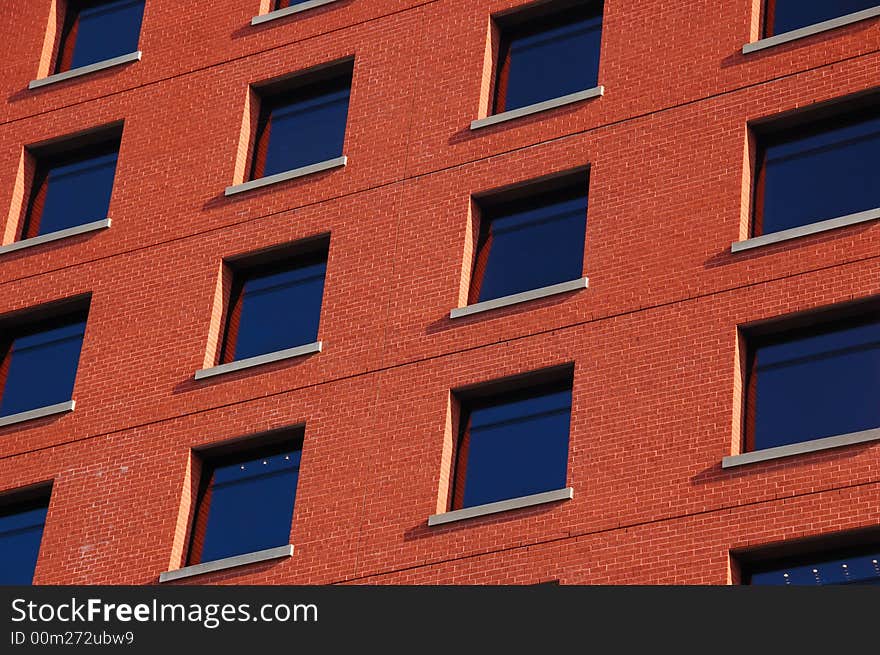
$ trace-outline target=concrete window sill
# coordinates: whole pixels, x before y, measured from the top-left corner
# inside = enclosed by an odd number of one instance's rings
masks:
[[[872,429],[863,431],[813,440],[750,452],[738,455],[724,457],[722,461],[722,468],[727,469],[754,463],[769,461],[801,454],[817,452],[850,445],[870,442],[880,440],[880,429]]]
[[[561,489],[475,506],[434,515],[428,517],[428,526],[433,526],[470,519],[542,504],[573,499],[573,488],[569,487]]]
[[[73,411],[75,407],[75,401],[71,400],[65,402],[39,408],[3,417],[0,417],[0,427],[3,427],[49,416]]]
[[[494,299],[451,310],[449,318],[454,319],[526,302],[567,292],[588,288],[588,278],[584,277],[579,279],[565,282]]]
[[[470,129],[475,130],[545,111],[577,102],[604,95],[604,86],[599,86],[592,88],[516,109],[485,117],[471,122]]]
[[[343,156],[317,163],[246,182],[241,184],[230,186],[225,189],[224,195],[229,196],[260,188],[323,171],[339,167],[344,167],[347,163],[347,156]]]
[[[735,253],[755,248],[832,230],[873,220],[880,219],[880,207],[871,210],[818,222],[751,238],[743,241],[735,242],[731,245],[731,251]]]
[[[874,17],[880,16],[880,5],[877,6],[811,25],[746,44],[742,47],[742,53],[746,54],[804,38],[830,30]]]
[[[22,240],[0,246],[0,255],[40,245],[46,243],[78,235],[109,228],[112,221],[108,218],[102,220],[93,222]]]
[[[33,80],[29,83],[28,87],[30,90],[57,83],[127,63],[141,60],[142,56],[141,50],[130,53],[77,68],[48,76],[44,78]]]
[[[161,573],[158,582],[163,583],[204,574],[271,560],[292,557],[294,548],[293,544],[277,547],[203,563]]]
[[[251,21],[251,26],[261,24],[303,12],[335,2],[338,0],[308,0],[310,1],[296,5],[272,11],[271,12],[253,17]]]
[[[322,341],[317,342],[236,361],[231,362],[206,369],[199,369],[194,376],[195,380],[199,380],[229,373],[283,360],[321,352],[322,348]]]

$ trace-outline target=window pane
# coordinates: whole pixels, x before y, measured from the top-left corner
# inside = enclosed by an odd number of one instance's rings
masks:
[[[880,321],[871,323],[826,329],[757,348],[754,374],[757,375],[755,390],[754,436],[755,450],[880,427],[880,406],[875,393],[880,386]]]
[[[507,63],[507,79],[499,84],[499,92],[506,85],[506,92],[503,102],[499,102],[495,112],[508,111],[597,86],[602,19],[601,5],[596,9],[582,9],[564,14],[562,18],[536,28],[533,21],[528,21],[526,27],[513,30],[507,35]]]
[[[772,16],[772,34],[779,34],[842,16],[876,6],[878,0],[767,0],[773,5],[770,12]]]
[[[49,233],[107,218],[117,161],[117,152],[82,159],[50,168],[47,174],[45,198],[40,216],[30,217],[38,226],[35,236]]]
[[[242,359],[315,342],[317,338],[326,269],[326,262],[319,262],[248,279],[243,285],[239,328],[234,349],[234,359]]]
[[[876,585],[880,583],[880,549],[864,555],[821,560],[817,562],[785,567],[753,574],[750,583],[754,585],[820,585],[865,584]]]
[[[30,506],[26,509],[0,513],[0,564],[0,585],[30,585],[32,582],[39,552],[40,544],[48,507],[47,503],[39,507]]]
[[[82,2],[77,21],[71,68],[76,68],[137,51],[144,6],[144,0],[117,0],[113,2]]]
[[[470,411],[466,461],[460,461],[457,474],[466,476],[461,507],[467,507],[564,488],[566,483],[571,399],[571,390],[564,390],[513,400],[502,400],[473,407]]]
[[[876,165],[880,157],[880,112],[875,111],[849,119],[838,119],[769,140],[765,151],[764,176],[764,200],[761,233],[765,234],[880,207],[880,168]]]
[[[216,468],[212,480],[199,509],[199,513],[207,513],[207,522],[200,561],[205,562],[284,545],[289,543],[298,476],[301,450],[290,451],[259,458],[247,459]]]
[[[520,208],[505,209],[500,213],[486,212],[483,219],[489,221],[488,237],[483,240],[477,260],[486,259],[484,271],[474,270],[474,294],[479,302],[580,278],[583,274],[583,260],[586,223],[587,198],[584,190],[573,197],[570,192],[567,197],[548,196],[520,204]],[[482,250],[488,249],[488,257]]]
[[[85,319],[76,322],[26,334],[14,339],[8,355],[8,370],[0,403],[0,416],[6,416],[71,400],[85,327]]]
[[[270,101],[271,116],[269,126],[268,147],[262,176],[267,176],[342,156],[350,92],[350,79],[346,79],[336,80],[303,90],[285,101],[277,103]]]

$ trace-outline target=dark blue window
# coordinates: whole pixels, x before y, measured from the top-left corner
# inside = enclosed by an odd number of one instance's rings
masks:
[[[765,11],[765,37],[783,33],[846,15],[877,6],[877,0],[766,0]]]
[[[514,24],[502,20],[500,25],[501,35],[495,96],[494,113],[509,111],[597,86],[602,22],[602,2],[587,2],[576,7],[534,17],[530,14],[513,15]]]
[[[62,35],[56,73],[74,69],[137,51],[144,8],[144,0],[121,0],[109,1],[83,0],[69,0],[64,29]]]
[[[751,585],[773,585],[777,586],[790,585],[880,585],[880,547],[875,546],[856,550],[843,551],[796,558],[786,562],[775,563],[768,566],[761,566],[752,571],[747,580]]]
[[[262,452],[253,452],[225,457],[214,461],[206,460],[202,474],[202,482],[190,548],[189,564],[201,563],[285,545],[289,543],[301,457],[301,444],[297,443],[267,449]]]
[[[873,109],[766,136],[763,140],[756,189],[754,235],[766,234],[880,207],[880,119],[880,111]]]
[[[34,576],[48,505],[47,499],[0,508],[0,585],[31,585]]]
[[[880,404],[877,400],[877,390],[880,386],[880,318],[874,316],[870,319],[852,320],[792,331],[755,340],[752,348],[748,382],[747,449],[757,450],[880,427]]]
[[[107,218],[115,174],[119,143],[114,141],[99,146],[82,149],[57,157],[37,158],[37,168],[30,200],[21,234],[21,238],[29,238],[62,230]]]
[[[286,8],[313,1],[314,0],[275,0],[274,6],[273,8],[277,10],[278,9]]]
[[[71,318],[43,323],[18,331],[12,331],[7,337],[4,357],[0,369],[0,416],[7,416],[71,400],[85,328],[86,319],[83,314]]]
[[[479,236],[469,298],[471,304],[577,279],[582,278],[587,208],[587,185],[585,179],[580,185],[499,204],[482,204]]]
[[[342,156],[350,95],[351,73],[300,87],[291,91],[262,98],[261,115],[258,125],[253,160],[252,179],[264,177]]]
[[[226,362],[244,359],[315,342],[317,338],[326,269],[326,252],[297,257],[292,260],[237,273],[230,301],[230,308],[222,361]]]
[[[460,434],[457,451],[453,499],[453,510],[560,489],[566,487],[571,398],[571,384],[567,383],[540,387],[478,400],[462,401]]]

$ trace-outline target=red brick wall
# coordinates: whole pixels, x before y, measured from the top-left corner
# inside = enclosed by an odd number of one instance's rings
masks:
[[[605,96],[492,128],[469,130],[489,102],[485,71],[490,13],[520,5],[522,0],[343,0],[292,18],[251,28],[260,0],[184,8],[175,0],[147,0],[141,37],[142,61],[31,92],[26,85],[43,69],[52,0],[6,0],[0,25],[0,217],[12,213],[25,192],[22,147],[120,120],[125,120],[108,230],[0,256],[0,314],[91,291],[92,300],[71,413],[0,429],[0,491],[55,480],[35,581],[39,583],[155,584],[159,573],[181,565],[193,498],[192,448],[289,425],[307,425],[292,533],[294,557],[194,579],[198,583],[364,583],[729,583],[731,549],[880,523],[880,446],[866,444],[722,472],[721,457],[738,452],[742,393],[737,325],[880,293],[880,226],[871,223],[731,256],[730,243],[745,236],[749,211],[747,122],[873,87],[880,69],[880,21],[875,19],[743,57],[741,47],[757,33],[756,0],[705,3],[606,0],[600,76]],[[449,481],[450,389],[571,361],[575,366],[568,481],[574,500],[428,529],[425,519],[445,505]],[[466,292],[472,241],[470,194],[585,165],[591,166],[585,266],[590,289],[456,321],[447,317]],[[323,353],[196,383],[192,373],[214,360],[221,259],[328,232],[331,236],[320,331]],[[226,198],[222,192],[241,172],[249,85],[352,55],[356,56],[343,168]]]

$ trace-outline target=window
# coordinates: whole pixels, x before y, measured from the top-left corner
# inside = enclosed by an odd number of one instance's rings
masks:
[[[549,8],[545,5],[500,17],[497,21],[500,36],[493,111],[494,115],[596,87],[598,83],[598,72],[602,19],[602,2],[555,2]]]
[[[569,178],[557,183],[566,185],[539,192],[530,187],[516,197],[504,196],[479,200],[480,225],[468,302],[474,304],[582,278],[587,210],[587,180],[578,175],[574,182]]]
[[[56,66],[56,73],[76,69],[137,51],[145,0],[117,0],[109,1],[83,0],[68,0],[66,13]]]
[[[29,201],[19,235],[21,240],[55,233],[75,227],[107,220],[114,179],[119,148],[119,137],[116,131],[113,136],[101,135],[100,141],[48,153],[37,151],[34,156],[36,165]]]
[[[344,73],[340,73],[338,67],[331,77],[323,76],[284,90],[261,93],[260,110],[251,169],[251,180],[271,176],[342,157],[351,85],[351,67]]]
[[[844,585],[880,585],[880,536],[876,527],[851,531],[826,534],[797,541],[773,544],[736,554],[734,558],[743,584],[787,586]]]
[[[454,510],[563,489],[566,483],[572,390],[570,378],[486,395],[465,394],[460,400],[459,436],[456,451],[452,506]]]
[[[876,164],[880,155],[880,111],[875,107],[819,120],[778,131],[758,134],[758,160],[754,202],[753,235],[760,236],[836,218],[849,216],[880,207],[880,169]]]
[[[86,323],[86,310],[76,313],[5,327],[0,332],[0,354],[2,358],[0,365],[0,417],[8,417],[33,410],[50,407],[71,400]]]
[[[243,264],[233,263],[233,281],[228,308],[228,314],[221,356],[221,363],[238,361],[313,343],[317,340],[326,268],[327,252],[325,244],[320,250],[296,254],[280,260],[274,259],[265,263],[248,259]]]
[[[0,585],[30,585],[33,579],[49,502],[48,495],[42,493],[34,498],[32,493],[26,496],[16,495],[8,502],[3,502],[0,508],[0,564]]]
[[[827,0],[765,0],[764,23],[764,37],[770,37],[878,6],[877,0],[835,0],[831,3]]]
[[[299,471],[302,445],[301,438],[291,438],[281,443],[253,450],[205,458],[202,463],[201,482],[189,549],[188,566],[260,551],[289,544]]]
[[[869,314],[799,327],[750,338],[746,385],[746,449],[750,451],[771,448],[834,436],[849,434],[880,427],[880,405],[876,401],[875,393],[880,384],[880,313],[875,311]]]

